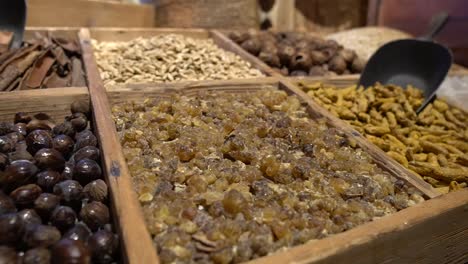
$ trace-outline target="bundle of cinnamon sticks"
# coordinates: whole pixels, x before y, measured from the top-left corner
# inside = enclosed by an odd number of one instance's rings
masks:
[[[75,40],[56,37],[50,34],[42,35],[37,33],[34,38],[24,42],[22,46],[18,49],[0,49],[0,91],[26,90],[35,89],[66,87],[75,87],[86,86],[85,75],[81,59],[81,48]]]

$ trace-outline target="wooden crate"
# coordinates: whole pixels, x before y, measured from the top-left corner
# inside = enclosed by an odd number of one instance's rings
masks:
[[[83,41],[87,41],[90,39],[95,39],[99,41],[128,41],[140,37],[148,38],[160,35],[169,34],[179,34],[193,38],[200,39],[206,39],[210,38],[213,39],[214,43],[224,50],[232,52],[238,55],[243,59],[251,63],[252,67],[257,69],[267,76],[278,76],[272,69],[262,62],[246,52],[236,44],[229,39],[215,31],[204,29],[194,29],[172,28],[154,28],[150,29],[142,28],[91,28],[89,29],[84,29],[81,36]]]
[[[468,244],[468,222],[464,221],[468,215],[468,189],[431,199],[414,207],[408,208],[389,216],[360,226],[346,232],[315,241],[251,261],[255,263],[337,263],[351,260],[361,263],[373,263],[380,262],[397,263],[417,261],[421,263],[447,263],[466,260]],[[409,172],[359,135],[345,123],[332,116],[316,104],[286,78],[264,78],[248,80],[191,82],[167,84],[136,84],[104,89],[91,48],[86,31],[82,31],[82,45],[85,52],[85,61],[93,107],[95,113],[96,125],[104,154],[104,167],[110,177],[110,186],[121,211],[125,211],[119,220],[123,233],[129,263],[157,263],[158,259],[149,234],[144,226],[141,210],[132,187],[129,172],[110,111],[111,104],[128,100],[141,101],[147,98],[163,96],[176,91],[185,91],[190,94],[200,90],[222,90],[236,92],[273,87],[285,90],[291,94],[298,94],[307,104],[311,116],[326,118],[330,125],[337,127],[351,137],[355,138],[360,146],[372,155],[376,163],[395,176],[405,179],[419,189],[430,198],[438,195],[430,186]],[[339,79],[334,83],[332,79],[327,81],[336,85],[347,85],[350,83]],[[127,36],[136,32],[126,33],[118,33]]]

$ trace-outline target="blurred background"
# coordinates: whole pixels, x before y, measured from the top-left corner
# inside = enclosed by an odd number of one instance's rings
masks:
[[[468,66],[468,1],[464,0],[298,0],[184,0],[50,0],[28,0],[28,26],[103,27],[187,27],[233,29],[245,29],[250,28],[286,31],[307,31],[323,36],[331,36],[338,39],[345,39],[350,42],[364,41],[361,45],[377,46],[389,40],[424,34],[433,15],[441,11],[448,11],[450,18],[446,26],[435,39],[447,46],[454,52],[456,63]]]

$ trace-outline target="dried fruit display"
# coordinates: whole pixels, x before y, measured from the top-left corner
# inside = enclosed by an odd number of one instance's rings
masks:
[[[196,96],[176,95],[172,97],[146,101],[140,104],[130,102],[113,106],[113,115],[132,177],[133,184],[143,209],[148,228],[153,237],[162,263],[184,262],[219,263],[237,263],[260,257],[279,250],[350,229],[358,225],[411,206],[424,200],[418,191],[383,171],[372,162],[369,156],[336,129],[327,126],[324,122],[311,119],[297,97],[288,95],[283,91],[272,89],[254,93],[240,93],[200,92]]]
[[[33,116],[23,113],[16,113],[14,123],[0,122],[0,263],[113,263],[119,260],[117,251],[118,239],[112,230],[108,206],[108,187],[102,179],[100,164],[100,153],[97,147],[97,140],[89,127],[90,110],[88,102],[76,102],[71,105],[72,114],[66,118],[62,124],[56,124],[46,113],[40,113]]]
[[[421,91],[413,87],[406,89],[396,86],[389,85],[385,86],[379,84],[364,90],[361,86],[358,90],[354,85],[344,89],[318,84],[302,86],[314,100],[335,115],[345,120],[368,139],[383,150],[391,157],[420,176],[439,190],[444,193],[466,187],[468,182],[468,114],[458,108],[450,106],[441,99],[437,99],[420,113],[416,114],[416,110],[423,101],[423,96]]]
[[[277,33],[266,31],[258,32],[254,31],[246,32],[230,32],[229,37],[247,51],[261,60],[283,75],[288,76],[329,76],[356,73],[360,73],[366,64],[362,59],[358,57],[354,51],[344,48],[333,40],[326,40],[306,33],[292,32],[283,32]]]
[[[95,55],[100,72],[105,84],[112,85],[112,84],[129,83],[168,82],[188,80],[219,80],[260,77],[264,75],[260,71],[255,69],[248,63],[235,54],[224,50],[219,47],[210,39],[197,39],[175,34],[169,34],[146,38],[139,38],[126,42],[101,42],[93,41]]]
[[[0,51],[0,91],[24,90],[35,89],[65,87],[79,87],[86,86],[85,75],[81,59],[81,50],[77,41],[49,35],[43,35],[37,34],[35,37],[24,42],[21,48],[2,51]]]

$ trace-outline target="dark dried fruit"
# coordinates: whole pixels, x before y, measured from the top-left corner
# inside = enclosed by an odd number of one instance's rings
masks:
[[[292,69],[297,70],[308,71],[311,66],[312,66],[312,60],[308,52],[300,51],[299,51],[292,57],[291,64],[292,65],[290,65]]]
[[[46,130],[50,131],[55,125],[51,122],[49,120],[45,120],[33,119],[26,125],[27,132],[30,132],[36,130]]]
[[[76,134],[75,137],[75,146],[74,151],[78,151],[78,150],[87,146],[92,146],[96,147],[97,145],[97,139],[93,133],[89,130],[84,130],[81,132]]]
[[[94,261],[97,263],[110,263],[112,262],[117,251],[118,245],[118,240],[113,233],[106,230],[99,230],[88,239],[88,245],[91,251],[92,259]]]
[[[76,132],[80,132],[87,128],[88,124],[88,121],[85,115],[81,113],[77,113],[72,116],[73,117],[70,121],[72,125]]]
[[[12,139],[5,135],[4,136],[0,136],[0,152],[7,153],[13,150],[14,150],[15,145],[16,141],[15,143]]]
[[[99,179],[89,183],[84,187],[83,191],[85,198],[89,199],[91,201],[96,201],[103,202],[107,200],[108,192],[108,188],[106,184],[103,180]]]
[[[35,130],[28,134],[26,138],[27,148],[28,151],[33,155],[38,151],[43,148],[51,148],[53,143],[52,138],[49,132],[45,130]]]
[[[50,253],[48,249],[44,248],[34,248],[25,252],[24,256],[23,257],[23,264],[49,264],[51,260],[50,257]]]
[[[50,216],[52,212],[60,203],[60,197],[56,195],[48,193],[42,193],[34,202],[34,208],[39,215],[44,219],[47,220]]]
[[[26,125],[25,123],[18,123],[14,125],[13,130],[18,133],[24,136],[28,135],[27,134],[27,130]]]
[[[54,245],[51,251],[51,256],[52,264],[87,264],[91,263],[91,258],[90,253],[88,249],[82,241],[76,240],[66,239],[62,239]]]
[[[63,235],[62,239],[80,240],[81,241],[84,243],[86,243],[91,234],[91,231],[82,223],[77,223],[76,225],[71,228]]]
[[[80,201],[82,197],[82,192],[83,188],[77,181],[71,180],[66,180],[64,181],[59,183],[54,186],[53,190],[54,194],[58,195],[61,199],[62,200],[68,202],[76,201]]]
[[[282,45],[278,50],[278,54],[277,54],[280,60],[281,65],[288,67],[290,66],[291,60],[296,52],[294,47],[293,47],[289,45]]]
[[[337,73],[337,74],[341,74],[345,71],[346,67],[346,61],[340,56],[335,56],[329,61],[328,65],[330,70]]]
[[[242,49],[243,48],[250,53],[256,56],[259,54],[261,48],[261,44],[259,40],[255,38],[251,38],[244,41],[241,45]]]
[[[102,173],[101,169],[99,165],[96,161],[85,158],[81,160],[76,163],[74,168],[73,175],[74,179],[84,185],[92,181],[100,178]]]
[[[278,57],[276,54],[264,52],[262,50],[258,56],[258,58],[270,66],[275,67],[280,67],[281,65]]]
[[[65,163],[64,171],[63,169],[62,174],[63,178],[69,180],[73,179],[74,162],[69,162],[71,161]]]
[[[98,148],[93,146],[87,146],[83,148],[82,148],[76,152],[73,156],[75,162],[77,162],[85,158],[97,161],[99,161],[100,156],[100,152]]]
[[[31,162],[27,160],[16,160],[11,162],[11,164],[6,168],[4,172],[0,173],[0,186],[10,190],[23,184],[28,182],[37,172],[37,167]]]
[[[73,126],[70,121],[66,121],[62,123],[55,126],[53,130],[53,133],[56,135],[62,135],[60,134],[66,135],[72,138],[74,137],[76,132],[73,127]]]
[[[25,232],[23,236],[23,240],[29,248],[40,247],[48,247],[54,244],[59,240],[61,236],[60,231],[56,227],[44,225],[31,225],[26,227]]]
[[[73,114],[78,113],[82,113],[89,117],[90,115],[90,105],[89,101],[85,100],[76,100],[78,101],[74,101],[71,105],[71,111]]]
[[[59,206],[55,208],[50,217],[50,222],[56,227],[63,232],[64,231],[74,226],[76,218],[76,215],[73,209],[67,206]]]
[[[5,246],[0,246],[0,263],[3,264],[15,264],[19,263],[19,258],[14,248],[9,247]]]
[[[19,112],[15,114],[14,121],[15,125],[17,123],[27,123],[31,121],[32,119],[30,115],[26,113],[22,112]]]
[[[40,217],[36,212],[35,210],[31,209],[25,209],[18,212],[17,215],[19,217],[22,227],[24,228],[29,225],[35,225],[43,223]]]
[[[64,157],[68,157],[68,155],[72,153],[74,146],[74,142],[72,138],[66,135],[62,134],[54,137],[53,142],[53,148],[60,152]]]
[[[108,208],[104,203],[94,201],[89,203],[84,206],[83,207],[80,212],[80,217],[87,225],[90,229],[94,231],[108,223],[110,217]]]
[[[38,185],[34,184],[30,184],[19,187],[10,193],[10,196],[18,207],[24,207],[31,206],[34,202],[35,198],[36,200],[42,192],[42,190]]]
[[[1,136],[5,135],[14,131],[13,128],[13,124],[12,124],[8,122],[0,122],[0,136]]]
[[[59,172],[52,170],[46,170],[37,174],[37,179],[36,184],[38,185],[45,191],[51,192],[52,191],[54,186],[59,182],[65,180],[65,179]]]
[[[54,170],[60,172],[64,169],[65,165],[65,160],[61,153],[58,151],[54,149],[50,148],[43,148],[38,151],[35,153],[34,158],[38,167],[44,169],[49,169]]]
[[[16,208],[13,200],[8,196],[1,191],[0,192],[0,215],[8,213],[12,213],[16,212]]]
[[[0,153],[0,169],[1,171],[5,170],[5,169],[9,164],[9,160],[7,155],[3,153]]]
[[[12,213],[8,214],[0,215],[0,244],[3,245],[12,245],[19,240],[19,236],[21,233],[22,226],[20,218],[18,217],[16,213]]]

